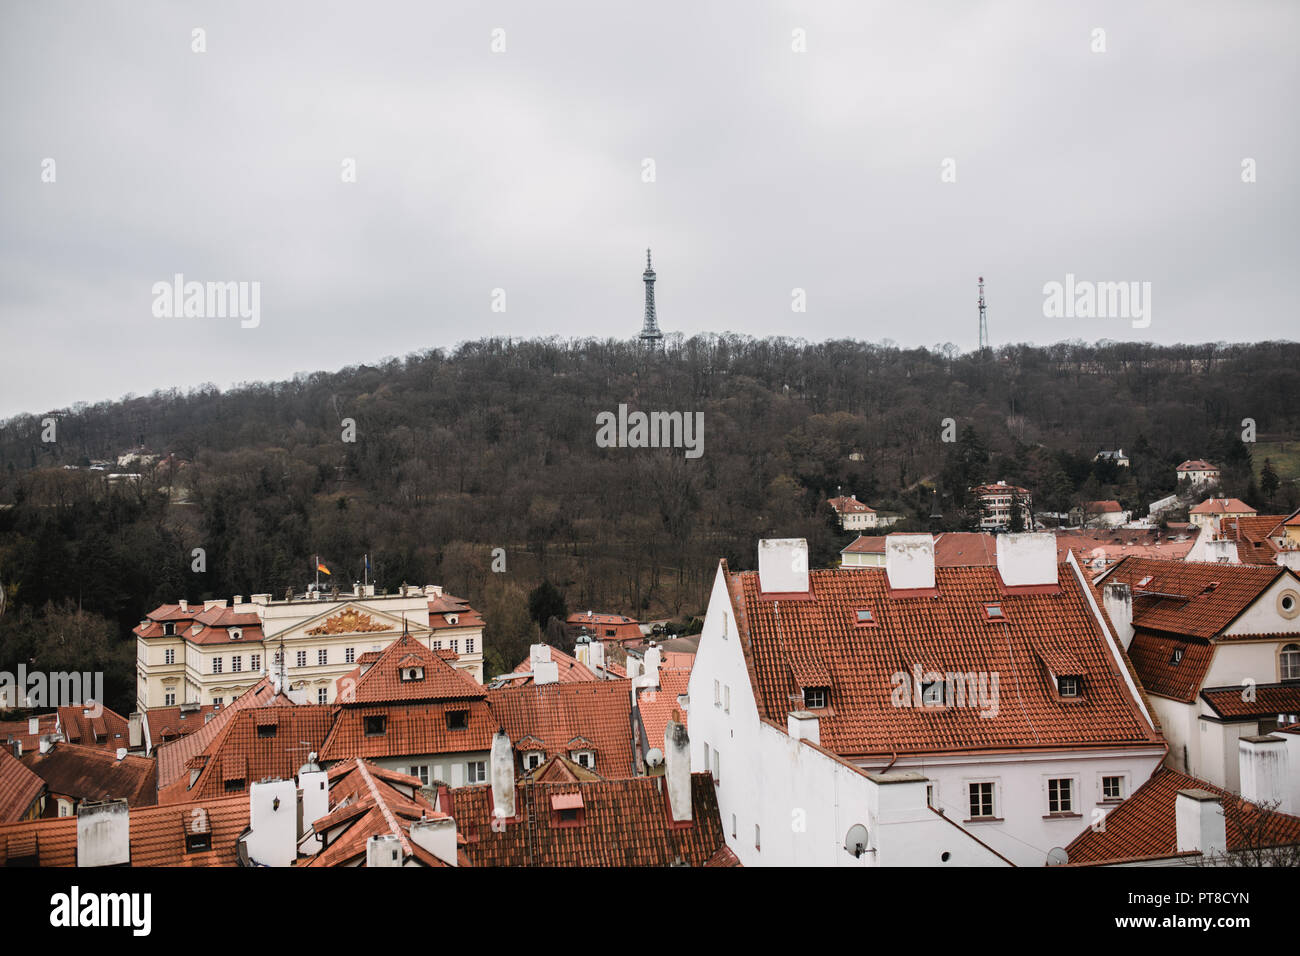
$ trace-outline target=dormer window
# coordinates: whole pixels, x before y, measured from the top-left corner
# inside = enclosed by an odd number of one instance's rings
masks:
[[[594,769],[594,751],[588,750],[574,750],[570,755],[572,760],[579,765],[587,769]]]
[[[533,770],[540,766],[544,760],[544,753],[540,751],[527,751],[524,756],[524,766],[526,770]]]
[[[1082,681],[1080,677],[1072,675],[1064,675],[1057,678],[1058,695],[1063,698],[1076,698],[1082,696]]]
[[[230,628],[228,630],[229,636],[232,641],[240,640],[242,637],[242,628]]]
[[[1180,663],[1184,656],[1184,648],[1180,647],[1176,647],[1172,653],[1170,663],[1175,666]]]
[[[945,686],[943,681],[922,682],[921,689],[921,695],[922,705],[928,707],[942,707],[945,702]]]
[[[444,617],[448,624],[454,626],[458,624],[458,614],[445,614]]]
[[[369,715],[364,718],[364,732],[366,736],[378,736],[386,734],[386,715]]]
[[[550,799],[552,812],[552,826],[556,827],[573,826],[579,826],[583,823],[584,811],[584,805],[582,793],[567,793],[553,794]]]
[[[804,689],[803,693],[804,699],[804,706],[809,709],[821,709],[827,707],[829,702],[829,688],[823,687],[812,687]]]
[[[1211,581],[1203,589],[1201,593],[1202,596],[1207,595],[1216,590],[1219,585],[1218,581]]]
[[[416,681],[423,680],[424,676],[424,672],[423,667],[410,666],[412,667],[405,667],[401,669],[401,681]]]
[[[175,636],[175,624],[172,622],[163,622],[163,632],[164,636]]]
[[[855,622],[856,626],[865,627],[871,627],[876,626],[876,620],[874,616],[874,610],[870,608],[858,608],[855,612]]]
[[[468,727],[469,711],[465,710],[451,710],[445,712],[446,726],[448,730],[465,729]]]

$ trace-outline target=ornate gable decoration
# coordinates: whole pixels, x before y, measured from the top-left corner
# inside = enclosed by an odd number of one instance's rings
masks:
[[[326,620],[320,625],[305,632],[308,636],[377,632],[395,630],[392,625],[372,620],[371,615],[353,608],[347,608]]]

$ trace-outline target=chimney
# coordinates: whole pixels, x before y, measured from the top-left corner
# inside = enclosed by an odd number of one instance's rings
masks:
[[[820,744],[819,717],[811,712],[800,710],[793,711],[788,715],[787,726],[788,735],[797,740],[807,740],[815,744]]]
[[[130,863],[129,810],[127,800],[121,800],[83,803],[77,810],[77,867],[113,866]]]
[[[585,637],[579,637],[575,643],[575,650],[574,655],[576,660],[585,665],[590,663],[590,655],[589,650],[590,640]]]
[[[317,753],[311,752],[308,756],[308,762],[299,769],[297,779],[298,794],[301,802],[301,818],[298,824],[298,829],[301,834],[313,826],[315,822],[329,813],[328,775],[317,763]]]
[[[1103,584],[1103,607],[1115,629],[1117,638],[1123,648],[1127,650],[1134,636],[1133,619],[1133,598],[1128,584],[1120,582],[1110,583]]]
[[[143,736],[142,715],[138,712],[134,712],[128,715],[129,726],[128,735],[128,742],[130,749],[134,750],[143,748],[144,744]]]
[[[277,779],[253,783],[249,789],[249,830],[244,838],[247,854],[251,862],[266,866],[283,867],[292,865],[296,858],[296,849],[299,836],[299,819],[296,783],[292,780]]]
[[[1049,532],[1000,535],[997,542],[997,569],[1004,585],[1010,587],[1059,584],[1055,535]]]
[[[242,603],[243,599],[242,595],[234,595],[231,604],[232,608],[236,608]]]
[[[188,600],[182,599],[178,601],[180,611],[184,612],[188,611]]]
[[[551,650],[548,644],[535,644],[530,646],[530,660],[534,683],[538,685],[556,683],[558,679],[558,664],[551,659]]]
[[[372,836],[368,839],[366,846],[366,867],[401,867],[403,863],[401,842],[399,836],[394,833],[385,833]]]
[[[628,678],[634,680],[640,676],[642,672],[642,660],[629,654],[626,661],[626,673]]]
[[[12,741],[12,747],[14,758],[21,758],[23,753],[22,742],[16,739]]]
[[[1240,738],[1238,742],[1240,791],[1241,797],[1250,803],[1276,805],[1276,810],[1283,813],[1295,813],[1296,794],[1292,793],[1289,786],[1288,747],[1283,735],[1263,735]]]
[[[588,647],[589,661],[590,666],[601,668],[605,668],[605,649],[604,645],[601,641],[597,640],[589,643]]]
[[[39,752],[42,754],[49,754],[54,748],[52,737],[49,735],[44,735],[40,737],[39,746]]]
[[[29,717],[28,722],[28,733],[32,735],[40,734],[40,718],[35,716],[33,717]]]
[[[124,760],[128,753],[127,748],[118,748],[116,751],[116,760],[120,762],[120,761]]]
[[[1224,538],[1214,538],[1206,542],[1205,561],[1212,563],[1219,563],[1236,564],[1240,563],[1238,555],[1237,544],[1235,540]]]
[[[457,833],[455,820],[450,817],[442,817],[435,819],[424,819],[410,823],[409,834],[411,841],[423,848],[445,863],[454,867],[458,865],[457,854]]]
[[[809,592],[808,547],[806,539],[763,539],[759,541],[758,568],[760,591],[767,594],[785,594],[794,593],[805,594]]]
[[[669,805],[672,818],[675,822],[692,821],[692,786],[690,744],[686,727],[675,720],[670,720],[665,727],[664,753],[665,769],[664,776],[668,790]]]
[[[501,818],[514,818],[516,814],[515,759],[511,741],[504,731],[499,729],[493,738],[490,759],[491,782],[494,813]]]
[[[639,686],[651,688],[658,688],[660,682],[659,675],[662,653],[658,646],[652,644],[645,653],[644,664],[644,675]]]
[[[934,538],[927,534],[891,534],[886,537],[885,567],[889,586],[892,590],[907,590],[930,589],[935,587]]]
[[[1223,809],[1218,795],[1202,788],[1178,790],[1175,807],[1176,847],[1177,852],[1198,851],[1206,855],[1220,855],[1226,851],[1226,827]]]

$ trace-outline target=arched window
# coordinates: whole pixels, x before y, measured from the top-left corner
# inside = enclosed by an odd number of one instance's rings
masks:
[[[1300,680],[1300,644],[1292,643],[1283,646],[1279,654],[1280,672],[1281,680]]]

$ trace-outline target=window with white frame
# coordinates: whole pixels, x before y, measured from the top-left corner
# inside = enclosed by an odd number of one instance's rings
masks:
[[[300,650],[296,652],[296,666],[301,667],[307,666],[307,652],[304,650]]]
[[[345,650],[345,663],[351,664],[355,662],[355,647],[347,647]]]
[[[724,703],[723,707],[725,713],[730,714],[731,698],[731,689],[729,685],[724,685]]]
[[[715,748],[713,754],[713,772],[714,782],[716,783],[720,782],[720,751]]]
[[[714,683],[714,687],[715,707],[721,707],[721,682],[715,678]]]
[[[170,648],[165,650],[164,655],[164,664],[175,664],[175,650]]]
[[[174,692],[167,692],[164,696],[165,700],[164,701],[166,706],[175,706],[176,696]]]
[[[418,765],[410,767],[410,775],[420,780],[422,786],[427,786],[430,780],[429,765]]]
[[[219,674],[223,672],[223,659],[220,657],[214,657],[212,660],[212,674]]]
[[[974,782],[969,784],[970,818],[975,819],[995,817],[995,791],[993,782]]]
[[[453,653],[459,653],[459,639],[450,639],[450,648]]]
[[[317,657],[318,665],[327,665],[328,661],[328,653],[327,649],[319,649]]]
[[[1300,644],[1293,643],[1282,646],[1279,656],[1280,680],[1285,681],[1300,680]]]
[[[250,657],[250,669],[255,672],[260,670],[261,666],[261,654],[252,654]]]
[[[1063,698],[1074,698],[1082,695],[1082,681],[1080,677],[1072,675],[1064,675],[1057,678],[1057,682],[1059,695]]]
[[[1124,799],[1124,777],[1120,775],[1102,775],[1101,782],[1102,797],[1103,801],[1119,801]]]
[[[242,655],[233,655],[231,659],[231,671],[237,673],[242,671]]]
[[[804,704],[806,708],[813,709],[819,709],[824,708],[828,705],[829,693],[828,688],[822,687],[812,687],[804,689]]]
[[[470,784],[482,783],[486,781],[486,761],[470,761],[467,765],[467,782]]]
[[[224,703],[224,697],[214,697],[212,701],[214,708],[220,708]]]
[[[1073,788],[1073,778],[1050,778],[1048,782],[1048,809],[1051,814],[1074,812]]]
[[[540,766],[544,758],[544,754],[539,751],[529,751],[524,756],[524,764],[526,770],[531,770]]]
[[[475,638],[466,638],[465,643],[465,652],[468,654],[474,653],[475,649]]]

